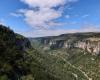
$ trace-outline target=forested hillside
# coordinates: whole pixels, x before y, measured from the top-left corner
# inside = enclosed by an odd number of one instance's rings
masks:
[[[45,72],[44,73],[44,69],[38,61],[34,59],[35,58],[30,55],[34,54],[35,54],[39,53],[33,48],[32,47],[28,39],[20,35],[15,33],[8,27],[1,25],[0,26],[0,80],[59,80],[57,79],[53,76],[52,76],[49,74]],[[29,50],[30,50],[34,53],[30,54]]]
[[[89,32],[87,33],[77,33],[69,34],[65,34],[58,36],[43,37],[37,38],[30,38],[30,40],[33,46],[35,46],[36,49],[44,53],[45,57],[46,58],[46,56],[50,56],[46,59],[50,59],[48,60],[50,61],[46,60],[42,61],[42,64],[44,61],[46,66],[47,64],[47,68],[49,67],[49,70],[52,72],[62,80],[100,80],[100,33],[93,32]],[[50,63],[50,64],[48,67],[48,63]]]

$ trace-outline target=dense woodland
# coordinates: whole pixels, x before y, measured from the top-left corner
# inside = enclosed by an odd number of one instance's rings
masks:
[[[28,39],[20,35],[15,33],[8,27],[1,25],[0,26],[0,80],[50,80],[48,79],[52,80],[50,79],[54,80],[52,79],[57,80],[52,76],[51,76],[45,72],[44,71],[40,63],[33,58],[30,53],[26,52],[29,50],[33,50],[33,54],[36,53],[34,54],[39,53],[33,48],[32,47]]]

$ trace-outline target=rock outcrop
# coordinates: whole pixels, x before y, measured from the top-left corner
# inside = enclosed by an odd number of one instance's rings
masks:
[[[81,35],[81,39],[79,36],[70,37],[72,38],[66,36],[65,38],[65,36],[63,37],[59,36],[61,37],[58,36],[54,38],[49,37],[51,38],[42,38],[41,41],[43,42],[40,42],[44,45],[48,45],[49,47],[49,48],[53,49],[66,48],[79,48],[89,52],[93,54],[93,55],[97,55],[100,54],[100,36],[99,38],[97,33],[97,36],[96,33],[94,37],[92,33],[92,35],[89,35],[85,37],[85,35],[83,39]],[[97,37],[95,37],[96,35]]]

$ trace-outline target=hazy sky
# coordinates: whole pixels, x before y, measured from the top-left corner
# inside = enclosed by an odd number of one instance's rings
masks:
[[[100,0],[0,0],[0,24],[3,24],[8,26],[16,32],[25,35],[23,36],[32,37],[49,36],[53,35],[57,35],[65,33],[82,32],[96,32],[100,31]]]

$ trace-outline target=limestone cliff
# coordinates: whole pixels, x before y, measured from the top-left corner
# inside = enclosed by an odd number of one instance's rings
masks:
[[[44,48],[48,46],[48,47],[52,49],[65,48],[80,48],[89,52],[93,54],[93,55],[98,54],[96,55],[100,54],[100,38],[99,33],[84,33],[78,34],[79,33],[75,34],[70,34],[62,35],[54,37],[51,37],[41,38],[41,43],[46,46]]]

